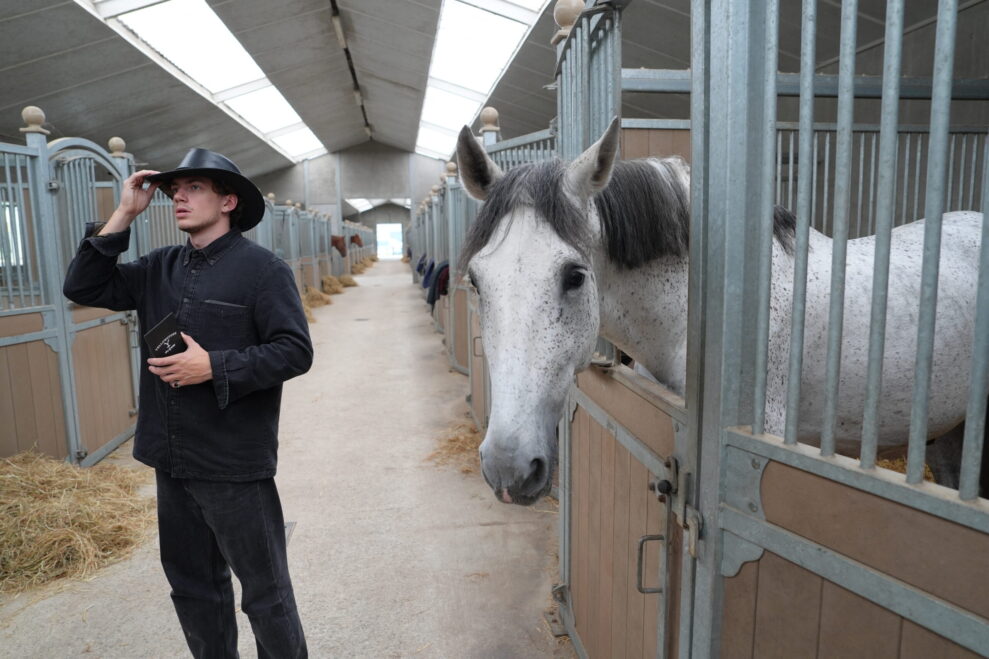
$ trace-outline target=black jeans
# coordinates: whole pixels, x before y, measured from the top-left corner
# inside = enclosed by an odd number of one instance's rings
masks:
[[[225,482],[177,479],[160,470],[156,470],[161,561],[172,590],[171,596],[193,657],[204,659],[237,657],[237,638],[231,568],[242,585],[242,609],[248,616],[254,633],[259,658],[305,658],[307,653],[303,630],[295,602],[287,564],[285,530],[280,502],[273,478],[244,482]]]

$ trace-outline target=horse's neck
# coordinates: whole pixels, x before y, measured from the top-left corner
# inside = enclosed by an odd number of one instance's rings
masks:
[[[600,333],[642,365],[662,383],[680,394],[684,393],[685,377],[687,324],[687,259],[683,257],[662,257],[633,270],[620,270],[601,253],[598,257],[597,278],[600,306]]]

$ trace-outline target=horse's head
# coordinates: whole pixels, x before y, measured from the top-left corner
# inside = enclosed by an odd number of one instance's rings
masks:
[[[458,143],[459,168],[466,188],[473,197],[486,202],[472,225],[461,256],[460,270],[468,275],[479,293],[482,339],[490,373],[492,406],[487,433],[481,447],[482,472],[499,499],[507,503],[531,504],[550,491],[557,450],[556,425],[575,373],[589,365],[600,326],[593,248],[599,230],[592,198],[608,185],[617,151],[619,133],[617,119],[600,140],[569,165],[556,161],[519,166],[505,174],[492,162],[465,126]]]

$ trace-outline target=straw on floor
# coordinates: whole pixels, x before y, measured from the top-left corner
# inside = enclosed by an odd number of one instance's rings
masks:
[[[458,468],[463,474],[478,473],[480,465],[478,451],[480,445],[483,440],[483,434],[472,423],[458,423],[441,436],[438,441],[439,445],[427,458],[439,465],[452,465]]]
[[[104,566],[128,556],[146,537],[155,520],[155,500],[139,494],[138,489],[150,481],[150,472],[109,465],[80,468],[35,452],[23,452],[0,461],[0,593],[17,593],[58,580],[85,578]]]

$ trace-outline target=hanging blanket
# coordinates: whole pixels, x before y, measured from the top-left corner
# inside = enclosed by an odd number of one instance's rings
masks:
[[[430,306],[432,310],[440,296],[446,294],[449,277],[449,266],[448,261],[444,261],[437,266],[435,275],[429,287],[429,292],[427,296],[427,302]]]

